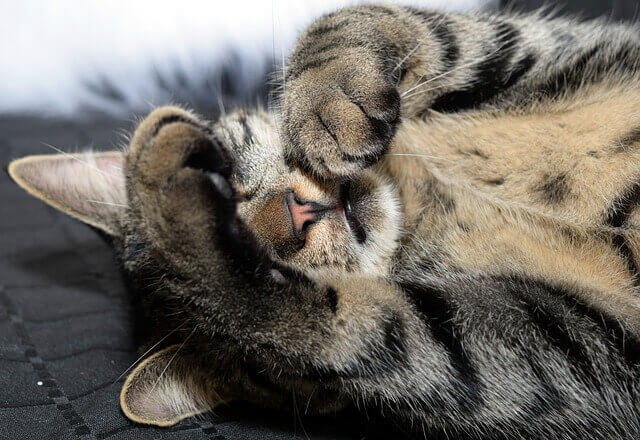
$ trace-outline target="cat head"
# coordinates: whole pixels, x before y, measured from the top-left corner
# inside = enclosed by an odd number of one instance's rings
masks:
[[[314,282],[361,275],[382,276],[388,271],[399,231],[400,216],[393,188],[378,171],[370,170],[350,181],[323,181],[287,164],[274,117],[262,111],[239,110],[210,123],[185,110],[173,107],[156,109],[140,123],[125,151],[28,157],[10,163],[9,171],[14,180],[30,193],[70,215],[112,236],[127,272],[134,278],[169,280],[160,294],[169,299],[180,298],[189,303],[193,286],[209,291],[234,290],[238,273],[235,266],[245,266],[240,273],[248,274],[265,261],[269,261],[271,282],[286,284],[291,273]],[[200,377],[202,372],[190,371],[198,362],[173,362],[183,370],[165,373],[162,386],[148,385],[160,379],[163,368],[156,365],[168,356],[161,354],[140,365],[129,378],[122,395],[125,412],[134,420],[157,424],[169,424],[207,407],[203,396],[194,404],[181,392],[180,377]],[[201,329],[206,327],[209,310],[206,296],[191,313]],[[144,402],[173,402],[173,407],[153,405]],[[168,393],[178,396],[162,399]]]
[[[212,193],[194,189],[209,186],[216,189],[215,194],[232,202],[239,218],[258,245],[274,260],[312,276],[347,276],[351,273],[381,275],[387,270],[398,232],[399,212],[393,188],[376,172],[366,172],[352,181],[322,181],[286,163],[274,118],[266,112],[241,110],[224,116],[215,123],[206,122],[189,112],[175,107],[165,107],[154,111],[140,123],[126,151],[98,152],[70,155],[31,156],[11,162],[9,171],[13,179],[28,192],[60,210],[115,237],[124,237],[136,232],[152,247],[158,241],[162,243],[162,251],[169,252],[174,247],[183,248],[185,238],[195,253],[205,256],[209,243],[187,238],[205,228]]]

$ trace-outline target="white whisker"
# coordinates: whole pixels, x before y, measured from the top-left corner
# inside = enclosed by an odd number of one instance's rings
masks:
[[[226,111],[221,94],[221,90],[220,90],[217,95],[217,103],[221,116],[225,116],[226,115]]]
[[[118,177],[118,176],[104,171],[86,161],[85,161],[74,155],[66,152],[50,144],[44,142],[40,142],[44,145],[54,150],[59,153],[64,155],[94,170],[103,175],[111,177]]]
[[[447,88],[450,87],[450,84],[444,84],[436,87],[432,87],[425,90],[419,90],[404,96],[404,99],[408,99],[415,96],[426,93],[430,91],[439,89],[443,88]]]
[[[401,98],[403,98],[412,91],[443,77],[460,70],[485,61],[494,55],[501,50],[504,46],[511,41],[506,41],[505,43],[494,50],[494,51],[488,54],[486,58],[471,61],[463,64],[455,68],[443,73],[436,76],[426,81],[420,83],[410,88],[401,94]]]
[[[402,66],[403,63],[418,49],[423,42],[424,38],[419,40],[415,47],[406,55],[399,61],[392,71],[392,73]]]
[[[192,331],[185,339],[178,348],[169,360],[166,365],[163,369],[150,390],[147,395],[147,397],[151,397],[153,391],[159,383],[165,373],[175,358],[176,358],[180,351],[195,332],[196,328],[194,327]]]
[[[456,68],[452,69],[448,71],[438,75],[426,81],[420,83],[414,86],[403,92],[400,96],[403,98],[409,93],[421,87],[445,76],[478,63],[481,61],[479,60],[474,60],[474,61],[462,64]]]
[[[91,200],[85,200],[88,202],[98,204],[113,206],[127,208],[127,205],[115,203],[107,202],[103,201]]]
[[[141,355],[113,382],[116,383],[130,370],[140,361],[146,356],[154,349],[165,340],[170,336],[181,328],[185,324],[183,323],[171,331],[157,342],[153,345]]]
[[[282,66],[282,83],[283,93],[286,92],[286,85],[285,81],[286,77],[286,68],[285,59],[284,50],[281,46]]]
[[[420,39],[414,48],[405,55],[396,65],[392,71],[392,73],[393,73],[402,66],[407,59],[416,52],[426,39],[432,36],[434,30],[430,30],[427,34]],[[444,18],[444,15],[441,20],[441,22]],[[434,26],[433,29],[434,29],[438,26]]]
[[[217,98],[217,103],[220,113],[221,117],[226,115],[226,109],[223,101],[222,94],[221,73],[221,71],[218,71],[217,78],[216,77],[217,87],[217,95],[216,100]]]
[[[422,38],[421,42],[428,38],[432,36],[436,29],[443,23],[446,18],[446,15],[442,15],[442,16],[438,22],[434,24],[426,35]],[[424,77],[426,75],[422,74],[418,79],[417,78],[411,86],[412,87],[419,83]]]
[[[403,157],[401,156],[414,157],[419,157],[446,161],[453,162],[453,160],[440,157],[422,154],[416,153],[389,153],[386,155],[391,156],[398,156]]]

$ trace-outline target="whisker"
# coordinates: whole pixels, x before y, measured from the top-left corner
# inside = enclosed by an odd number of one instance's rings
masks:
[[[312,398],[316,391],[318,387],[316,384],[312,390],[307,401],[307,405],[306,403],[304,414],[307,415],[308,413],[310,403]]]
[[[154,349],[165,340],[174,333],[179,330],[184,326],[184,322],[171,331],[152,346],[141,355],[114,381],[114,385],[116,383],[129,371],[140,361],[146,356]]]
[[[126,208],[127,206],[127,205],[115,203],[107,202],[103,201],[91,200],[86,200],[86,201],[91,203],[107,205],[111,206],[122,207]]]
[[[396,65],[391,72],[392,74],[404,64],[408,58],[416,52],[426,39],[432,36],[436,29],[438,25],[436,25],[425,35],[419,40],[415,47],[404,56]],[[423,74],[416,82],[420,81],[424,75]],[[440,21],[441,23],[444,19],[444,16]],[[416,83],[412,84],[415,85]]]
[[[510,40],[506,41],[492,52],[488,54],[486,58],[470,61],[472,62],[465,63],[455,68],[443,73],[436,76],[426,81],[420,83],[410,88],[401,94],[401,98],[405,97],[408,93],[423,86],[443,77],[450,75],[450,74],[465,68],[485,61],[497,53],[505,46],[510,43]],[[423,75],[421,78],[425,76]]]
[[[219,109],[221,115],[224,116],[226,115],[226,111],[221,94],[221,90],[217,95],[217,102]]]
[[[440,157],[422,154],[416,153],[387,153],[387,156],[399,156],[416,157],[420,157],[438,160],[448,161],[450,162],[454,162],[453,160]]]
[[[44,142],[40,142],[44,145],[63,155],[68,157],[96,171],[105,176],[114,177],[119,177],[119,176],[106,172],[91,164],[70,153],[68,153],[50,144]]]
[[[186,343],[195,332],[196,328],[194,327],[192,331],[185,339],[180,345],[176,351],[169,360],[166,365],[161,372],[157,379],[147,395],[147,397],[150,397],[155,388],[159,383],[165,373],[168,369],[170,365],[177,356]]]
[[[448,71],[438,75],[426,81],[420,83],[414,86],[403,92],[400,96],[403,98],[409,93],[419,88],[436,80],[451,74],[452,73],[481,62],[481,60],[473,60],[475,61],[468,62]]]
[[[431,28],[427,34],[423,37],[422,41],[432,36],[437,28],[443,23],[446,18],[446,15],[442,15],[438,22],[435,23]],[[424,78],[425,74],[424,74],[419,77],[419,78],[415,80],[411,87],[415,86],[417,84]]]
[[[396,65],[392,70],[392,74],[393,73],[402,66],[402,65],[420,46],[423,42],[429,35],[419,40],[415,47],[404,56]]]
[[[285,93],[286,91],[286,85],[285,81],[286,75],[286,68],[284,50],[281,46],[282,66],[282,92]]]
[[[297,417],[298,420],[300,424],[302,430],[307,440],[311,440],[305,428],[298,408],[297,401],[295,393],[295,391],[292,391],[293,404],[294,408],[294,430],[295,428],[295,418]]]
[[[408,99],[415,96],[426,93],[433,90],[450,87],[450,84],[444,84],[436,87],[432,87],[425,90],[419,90],[404,96],[404,99]]]
[[[226,114],[226,109],[223,101],[222,94],[222,87],[221,74],[222,76],[221,70],[218,70],[217,77],[216,76],[217,90],[217,103],[221,116],[225,116]]]

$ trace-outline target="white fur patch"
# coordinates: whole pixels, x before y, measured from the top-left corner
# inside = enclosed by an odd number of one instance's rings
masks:
[[[384,274],[389,265],[388,263],[396,249],[402,223],[403,223],[402,210],[394,188],[390,183],[386,182],[381,184],[377,191],[381,194],[377,197],[381,200],[380,212],[385,214],[384,224],[378,228],[372,228],[367,231],[368,237],[359,255],[361,270],[364,274],[370,274],[378,276]]]

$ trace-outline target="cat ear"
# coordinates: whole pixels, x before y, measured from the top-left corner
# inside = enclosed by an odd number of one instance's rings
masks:
[[[30,194],[61,211],[88,224],[98,228],[112,235],[118,235],[118,219],[127,204],[126,198],[124,168],[124,152],[106,152],[86,153],[73,155],[69,154],[29,156],[10,162],[8,170],[9,174],[16,183]]]
[[[220,387],[216,387],[211,378],[206,375],[207,371],[193,354],[184,354],[184,348],[178,345],[174,345],[156,353],[145,360],[129,375],[124,384],[120,396],[120,405],[125,415],[134,422],[158,426],[171,426],[186,418],[208,411],[226,402],[217,392],[221,392]]]

